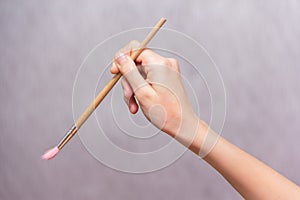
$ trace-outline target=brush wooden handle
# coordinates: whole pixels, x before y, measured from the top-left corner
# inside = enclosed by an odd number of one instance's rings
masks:
[[[93,101],[86,109],[83,113],[77,120],[75,123],[77,131],[80,127],[81,127],[88,118],[98,106],[109,92],[118,81],[121,77],[122,75],[123,74],[119,73],[112,78],[102,90]],[[134,61],[146,47],[147,45],[166,21],[166,19],[165,18],[161,18],[157,24],[155,25],[151,31],[142,42],[137,50],[132,53],[131,57]]]

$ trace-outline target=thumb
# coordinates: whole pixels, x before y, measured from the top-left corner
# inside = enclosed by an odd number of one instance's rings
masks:
[[[116,57],[116,64],[122,74],[127,80],[134,92],[136,96],[139,100],[144,97],[154,93],[154,91],[152,88],[146,81],[142,76],[139,71],[131,57],[125,54],[121,53]]]

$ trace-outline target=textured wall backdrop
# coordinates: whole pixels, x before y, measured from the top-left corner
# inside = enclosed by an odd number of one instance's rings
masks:
[[[271,166],[300,185],[300,160],[299,155],[300,125],[300,2],[295,0],[277,1],[258,0],[254,1],[239,0],[207,1],[154,0],[150,1],[121,0],[103,1],[81,1],[59,0],[46,1],[34,0],[19,1],[9,0],[0,0],[0,87],[1,91],[0,120],[0,200],[20,199],[24,200],[39,199],[48,200],[59,199],[179,199],[240,199],[240,197],[220,175],[189,151],[171,166],[157,172],[139,175],[127,174],[113,170],[99,163],[87,152],[77,136],[73,140],[64,150],[63,154],[49,162],[42,161],[39,156],[49,147],[54,145],[73,121],[72,110],[72,89],[78,67],[90,50],[97,44],[112,35],[128,29],[152,25],[161,15],[169,19],[166,27],[175,29],[187,34],[205,46],[217,64],[223,77],[227,93],[227,116],[222,135]],[[108,126],[114,126],[113,122]]]

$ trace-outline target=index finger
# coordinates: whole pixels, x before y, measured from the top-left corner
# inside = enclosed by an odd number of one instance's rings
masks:
[[[169,64],[166,62],[168,62],[167,58],[164,57],[147,48],[143,50],[137,58],[136,61],[140,63],[142,64],[140,65],[165,65]]]
[[[122,54],[128,55],[131,56],[132,52],[140,46],[140,42],[137,41],[137,40],[133,40],[131,41],[119,50],[115,55],[113,63],[110,69],[110,71],[112,74],[116,74],[120,72],[118,68],[115,63],[116,56]]]

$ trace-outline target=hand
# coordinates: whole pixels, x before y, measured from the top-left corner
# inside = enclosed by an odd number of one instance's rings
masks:
[[[143,50],[134,63],[130,56],[139,45],[138,41],[132,41],[118,52],[115,57],[114,63],[111,69],[111,73],[116,74],[120,72],[124,75],[121,82],[124,93],[124,99],[129,108],[130,112],[135,114],[140,106],[145,116],[157,127],[188,146],[193,142],[198,124],[199,120],[193,109],[186,92],[180,75],[179,64],[174,58],[166,58],[159,55],[148,49]]]
[[[176,139],[204,159],[224,176],[241,195],[247,199],[299,199],[300,195],[300,190],[298,186],[279,174],[275,171],[221,137],[207,126],[207,124],[199,119],[194,112],[183,85],[178,62],[171,58],[165,58],[148,49],[143,50],[134,63],[130,56],[133,51],[139,46],[139,42],[133,41],[120,50],[116,55],[113,66],[111,68],[111,73],[116,74],[120,72],[123,74],[122,85],[124,92],[124,99],[128,106],[131,113],[137,113],[139,106],[147,118],[156,126]]]

